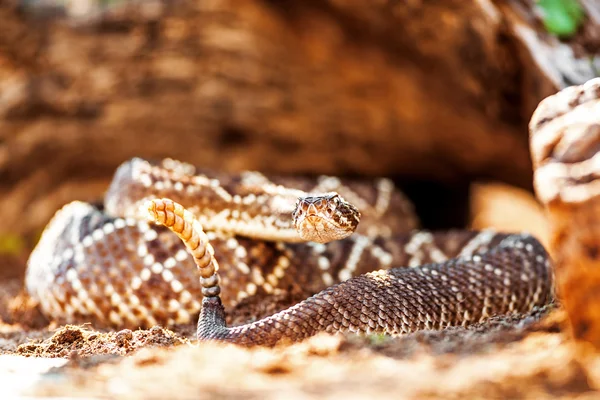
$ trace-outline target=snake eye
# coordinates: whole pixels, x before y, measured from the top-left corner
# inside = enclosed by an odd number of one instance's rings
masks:
[[[340,196],[336,193],[334,193],[329,196],[330,203],[335,204],[335,206],[338,206],[340,203]]]

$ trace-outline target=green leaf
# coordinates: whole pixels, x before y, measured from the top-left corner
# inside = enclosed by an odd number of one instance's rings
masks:
[[[584,10],[577,0],[538,0],[538,4],[541,9],[543,14],[542,18],[545,27],[548,32],[553,34],[562,38],[572,37],[577,31],[581,25],[585,17]]]
[[[391,336],[384,334],[369,334],[368,337],[369,344],[373,346],[377,346],[381,345],[385,343],[391,339]]]

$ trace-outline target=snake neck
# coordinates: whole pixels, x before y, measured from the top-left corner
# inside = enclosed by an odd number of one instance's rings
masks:
[[[104,199],[104,211],[110,216],[145,220],[145,212],[141,206],[148,200],[156,198],[169,198],[181,204],[193,213],[205,230],[269,241],[296,242],[306,241],[299,234],[294,223],[294,212],[298,198],[306,198],[313,194],[336,193],[361,210],[360,225],[352,227],[358,233],[371,237],[389,237],[399,232],[407,232],[418,227],[418,222],[409,200],[398,191],[390,180],[379,179],[372,182],[356,181],[343,181],[337,178],[323,176],[315,178],[296,179],[288,177],[266,176],[258,172],[226,173],[203,171],[189,164],[168,159],[155,163],[137,157],[122,164],[117,170]]]
[[[160,163],[153,163],[135,157],[119,167],[105,197],[105,212],[110,215],[134,218],[144,220],[145,216],[144,204],[149,200],[156,198],[170,198],[191,211],[206,230],[272,241],[303,242],[293,224],[292,215],[297,198],[307,194],[302,191],[264,182],[268,179],[258,173],[246,173],[235,175],[214,174],[210,176],[200,173],[191,165],[171,160],[164,160]]]

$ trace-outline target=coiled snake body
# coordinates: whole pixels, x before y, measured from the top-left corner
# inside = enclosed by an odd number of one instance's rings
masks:
[[[189,165],[168,159],[157,165],[135,158],[119,168],[105,199],[104,208],[76,201],[66,206],[51,220],[29,261],[25,284],[29,293],[39,301],[45,314],[64,322],[89,321],[116,326],[151,326],[157,324],[188,324],[199,312],[198,338],[223,340],[246,345],[273,345],[282,340],[297,341],[322,331],[401,334],[421,329],[435,329],[478,322],[496,314],[522,313],[552,301],[552,276],[548,257],[542,246],[530,235],[510,235],[485,232],[456,231],[436,234],[417,230],[410,206],[388,180],[378,180],[371,185],[341,182],[334,178],[323,178],[317,181],[268,179],[257,173],[206,176]],[[301,242],[292,215],[298,196],[336,191],[359,208],[362,214],[356,235],[327,244]],[[231,306],[250,296],[282,293],[296,289],[315,296],[258,322],[227,329],[223,305]],[[313,241],[322,239],[319,229],[331,231],[344,224],[357,227],[352,212],[331,211],[332,227],[314,226]],[[145,222],[150,209],[151,217],[169,229]],[[153,200],[144,208],[149,200],[164,197],[176,200]],[[188,246],[187,252],[173,230]],[[191,210],[187,214],[179,203]]]

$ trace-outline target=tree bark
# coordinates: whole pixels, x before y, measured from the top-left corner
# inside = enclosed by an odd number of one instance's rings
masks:
[[[153,158],[172,157],[210,168],[229,170],[252,169],[278,173],[317,173],[427,179],[448,183],[479,178],[491,178],[530,188],[531,170],[527,138],[527,122],[538,101],[567,84],[590,79],[592,61],[588,72],[569,51],[574,44],[558,42],[544,33],[526,1],[371,2],[366,0],[343,0],[292,2],[214,0],[181,1],[161,4],[150,13],[117,13],[74,27],[64,20],[44,20],[19,12],[11,2],[0,4],[0,217],[0,232],[30,233],[41,228],[59,206],[73,199],[99,199],[118,164],[134,156]],[[561,80],[566,58],[581,71]],[[599,28],[599,21],[589,16],[587,26]],[[562,62],[550,62],[559,54]]]

